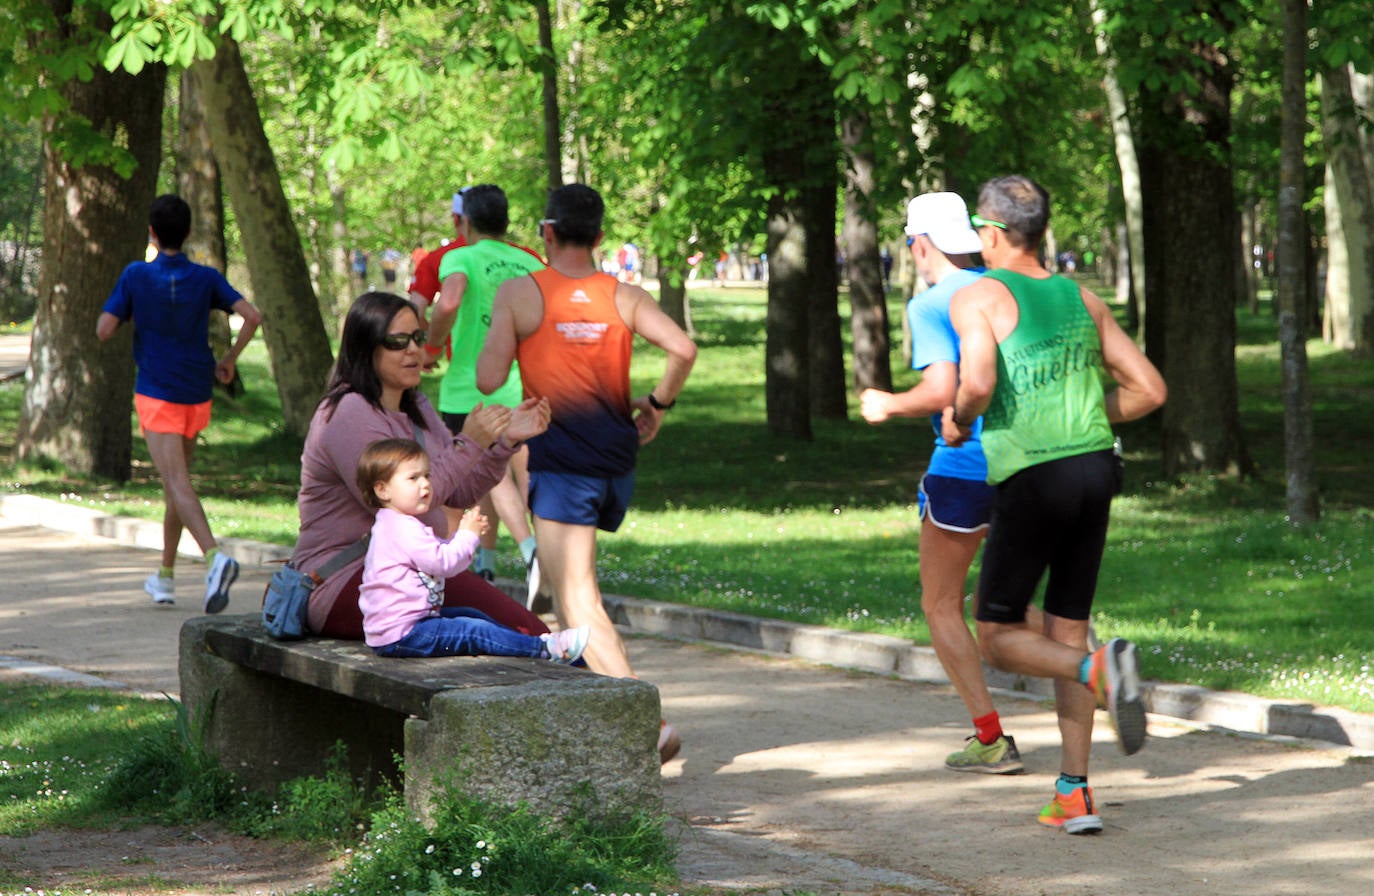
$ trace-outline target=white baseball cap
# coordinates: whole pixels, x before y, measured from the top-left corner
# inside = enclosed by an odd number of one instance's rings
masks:
[[[973,229],[965,202],[959,195],[951,192],[925,193],[909,201],[905,233],[909,236],[926,235],[939,250],[949,255],[971,254],[983,251],[978,233]]]

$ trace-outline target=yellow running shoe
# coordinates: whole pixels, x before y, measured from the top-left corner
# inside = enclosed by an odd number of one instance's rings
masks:
[[[1096,814],[1091,789],[1087,787],[1078,787],[1068,796],[1056,792],[1054,799],[1039,812],[1038,820],[1043,824],[1053,827],[1057,827],[1069,834],[1094,834],[1102,831],[1103,825],[1100,817]]]
[[[945,767],[950,770],[991,774],[1022,774],[1024,770],[1019,752],[1012,737],[1004,734],[1000,736],[991,744],[983,745],[974,735],[967,738],[968,744],[961,750],[951,754],[945,760]]]

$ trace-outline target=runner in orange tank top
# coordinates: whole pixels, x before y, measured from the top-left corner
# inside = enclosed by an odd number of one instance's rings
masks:
[[[591,626],[591,638],[583,655],[592,670],[607,676],[635,677],[625,647],[604,608],[595,569],[598,530],[615,531],[623,519],[631,496],[637,448],[656,437],[665,412],[674,405],[696,358],[696,345],[640,286],[620,282],[598,271],[591,253],[601,240],[604,205],[597,191],[576,183],[552,190],[540,228],[550,269],[504,282],[495,297],[490,330],[477,364],[477,388],[488,393],[503,383],[514,360],[519,359],[526,396],[547,397],[553,410],[549,431],[530,441],[530,500],[544,581],[553,588],[555,611],[561,627]],[[630,395],[629,368],[633,337],[638,335],[667,354],[664,372],[651,392],[637,398]],[[659,734],[660,759],[667,763],[680,749],[675,729],[663,721]]]
[[[517,353],[527,394],[549,398],[556,431],[531,443],[531,469],[611,477],[633,473],[639,438],[632,416],[629,376],[633,334],[620,316],[616,303],[617,279],[599,272],[585,278],[569,277],[551,267],[531,274],[542,299],[543,313],[538,327],[518,344]]]

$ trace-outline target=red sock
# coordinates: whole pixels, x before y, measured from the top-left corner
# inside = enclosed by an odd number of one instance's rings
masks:
[[[973,719],[976,730],[976,735],[979,742],[984,745],[992,744],[1003,733],[998,714],[995,710],[989,714]]]

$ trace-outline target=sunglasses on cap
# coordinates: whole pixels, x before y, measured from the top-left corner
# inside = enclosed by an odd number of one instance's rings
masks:
[[[404,351],[412,340],[417,347],[424,347],[427,340],[426,330],[417,329],[410,333],[389,333],[381,341],[382,346],[389,350],[396,351]]]

